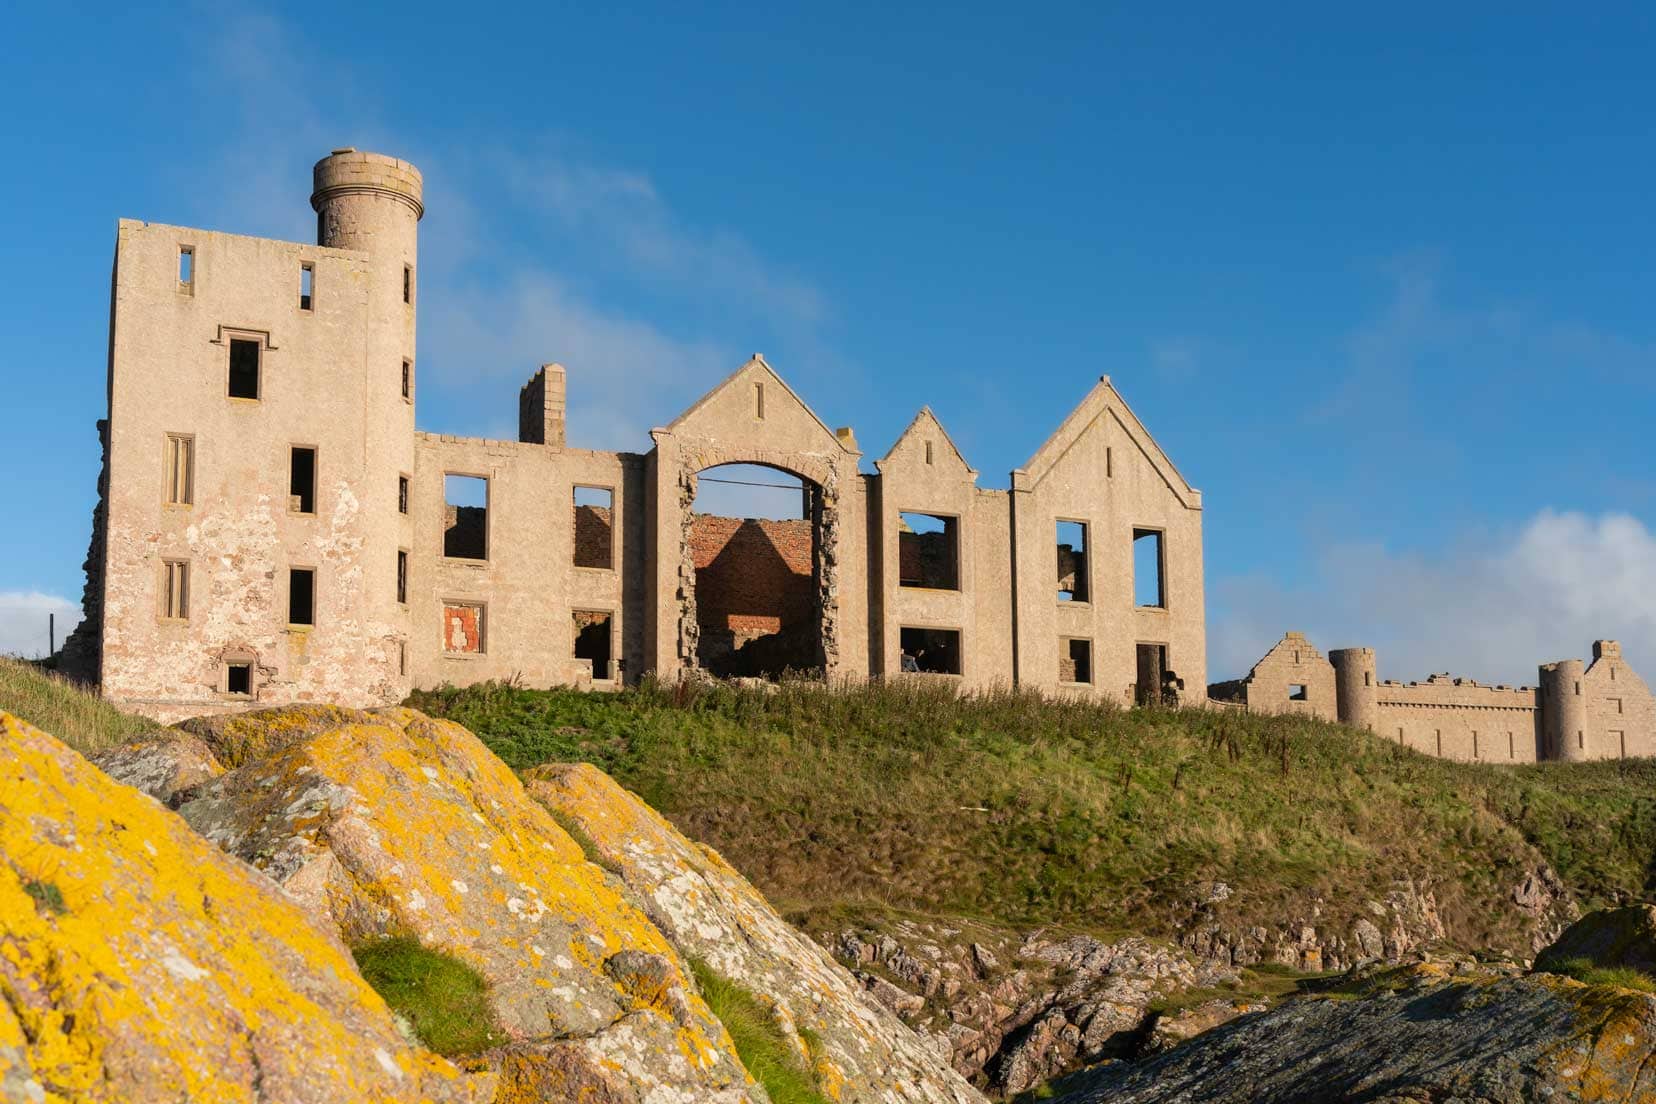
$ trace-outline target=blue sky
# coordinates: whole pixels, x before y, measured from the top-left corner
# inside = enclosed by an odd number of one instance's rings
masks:
[[[1656,326],[1651,309],[1653,28],[1648,6],[1392,5],[1359,13],[1328,5],[1164,11],[1102,5],[1035,7],[554,6],[460,18],[452,6],[213,6],[103,10],[41,5],[7,14],[4,209],[0,366],[13,476],[0,491],[14,534],[0,549],[0,648],[31,650],[44,607],[77,602],[95,484],[114,221],[123,216],[308,240],[310,163],[346,143],[405,156],[425,171],[419,421],[425,430],[512,436],[517,386],[543,360],[568,366],[572,443],[629,449],[757,350],[833,425],[852,424],[870,461],[929,403],[989,486],[1002,486],[1100,374],[1108,374],[1204,496],[1211,675],[1236,675],[1288,627],[1327,647],[1372,643],[1387,678],[1441,671],[1532,682],[1536,661],[1584,653],[1595,634],[1621,638],[1633,663],[1656,675],[1656,471],[1647,434],[1656,418]]]

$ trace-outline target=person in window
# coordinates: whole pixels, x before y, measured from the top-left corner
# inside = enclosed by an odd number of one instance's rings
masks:
[[[911,655],[906,651],[902,651],[900,661],[900,671],[907,673],[920,673],[920,668],[916,656]]]
[[[1168,707],[1175,707],[1179,705],[1181,693],[1184,688],[1184,680],[1178,677],[1174,671],[1169,669],[1163,672],[1162,681],[1162,703]]]

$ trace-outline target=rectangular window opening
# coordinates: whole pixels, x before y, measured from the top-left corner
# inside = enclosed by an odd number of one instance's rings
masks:
[[[456,601],[446,601],[443,606],[443,647],[447,654],[483,654],[485,650],[486,608],[482,604]]]
[[[306,262],[301,264],[300,283],[300,310],[309,311],[313,309],[314,297],[314,264]]]
[[[228,396],[236,398],[256,400],[260,398],[261,343],[255,339],[232,338],[229,343]]]
[[[315,622],[315,570],[310,568],[289,568],[288,624],[296,626],[313,626]]]
[[[764,386],[763,382],[755,382],[755,415],[757,419],[762,420],[765,418],[765,399]]]
[[[1161,643],[1138,643],[1135,650],[1136,664],[1135,701],[1138,705],[1176,704],[1176,676],[1168,669],[1167,646]]]
[[[405,358],[401,364],[401,396],[406,400],[412,400],[412,361]]]
[[[165,450],[166,503],[173,505],[192,505],[193,500],[194,439],[192,435],[178,434],[166,434]]]
[[[225,692],[230,695],[252,697],[252,663],[245,661],[233,661],[226,664],[225,673]]]
[[[574,640],[573,645],[574,659],[590,661],[593,680],[606,680],[612,678],[611,666],[612,616],[609,612],[576,610],[572,612]]]
[[[313,447],[295,446],[290,449],[290,512],[309,515],[315,513],[315,502],[317,467],[317,450]]]
[[[901,671],[913,673],[931,673],[957,675],[961,673],[960,635],[959,630],[910,627],[900,627]]]
[[[1089,525],[1083,521],[1059,520],[1056,525],[1057,598],[1061,602],[1090,602],[1090,575],[1088,559]]]
[[[1306,684],[1290,684],[1288,688],[1288,700],[1293,701],[1308,701],[1308,692]]]
[[[925,443],[925,464],[932,465],[934,461],[933,442],[928,439]]]
[[[403,272],[402,296],[404,304],[411,304],[413,292],[413,271],[411,266],[405,265]]]
[[[409,510],[409,477],[405,475],[398,475],[398,510],[400,514],[407,514]]]
[[[398,645],[398,666],[399,676],[407,676],[407,642],[404,640],[399,640]]]
[[[396,566],[396,591],[397,601],[402,604],[407,604],[408,580],[408,551],[399,549],[397,553]]]
[[[903,587],[949,590],[959,590],[959,519],[951,516],[904,511],[899,511],[898,523],[899,584]]]
[[[1059,681],[1064,683],[1089,684],[1093,682],[1091,667],[1091,641],[1086,639],[1068,638],[1061,641],[1059,665]]]
[[[1515,739],[1513,731],[1508,731],[1509,751],[1509,759],[1515,759]]]
[[[1150,529],[1134,529],[1133,534],[1135,604],[1140,607],[1155,608],[1166,608],[1166,592],[1164,582],[1164,544],[1162,531]]]
[[[186,620],[189,616],[190,579],[190,563],[186,560],[170,560],[163,560],[163,572],[161,602],[162,617],[169,620]]]
[[[189,292],[193,291],[194,267],[194,250],[192,246],[180,246],[178,256],[178,281],[181,291]]]
[[[573,566],[608,570],[614,567],[613,542],[614,538],[613,491],[607,487],[576,486],[573,491],[574,509],[574,539]]]
[[[448,558],[487,560],[489,480],[483,477],[452,474],[445,474],[445,520],[443,554]]]
[[[1113,478],[1113,448],[1107,446],[1106,451],[1106,478]]]

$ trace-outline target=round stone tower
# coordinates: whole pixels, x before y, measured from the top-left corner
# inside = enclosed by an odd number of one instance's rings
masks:
[[[1356,647],[1331,650],[1328,656],[1335,671],[1337,712],[1340,723],[1374,732],[1378,731],[1376,659],[1373,648]]]
[[[417,259],[417,223],[423,214],[421,173],[411,164],[385,155],[361,152],[349,147],[335,150],[314,165],[311,203],[318,216],[318,244],[326,247],[359,250],[385,257],[398,257],[411,268]]]
[[[1579,658],[1542,665],[1539,670],[1539,685],[1543,731],[1543,746],[1549,756],[1566,761],[1579,761],[1588,758],[1588,750],[1585,746],[1585,732],[1587,725],[1586,699],[1583,693],[1584,664]]]

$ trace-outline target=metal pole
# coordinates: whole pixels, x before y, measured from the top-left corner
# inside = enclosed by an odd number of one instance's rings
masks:
[[[47,654],[48,658],[55,653],[55,613],[49,612],[49,648]]]

